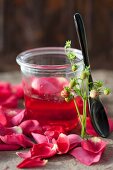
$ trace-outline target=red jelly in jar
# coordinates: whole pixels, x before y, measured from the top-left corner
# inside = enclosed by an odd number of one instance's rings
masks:
[[[71,77],[79,75],[83,68],[83,64],[82,57],[80,50],[72,49],[76,54],[78,58],[74,61],[78,64],[79,68],[76,72],[72,72],[70,62],[67,58],[65,54],[64,48],[38,48],[40,49],[35,49],[22,53],[17,57],[17,61],[20,65],[23,76],[23,85],[25,97],[25,105],[27,112],[27,116],[26,114],[27,119],[31,119],[38,120],[41,125],[44,126],[58,126],[62,127],[65,131],[69,131],[73,129],[77,126],[78,122],[78,118],[74,104],[73,100],[69,102],[66,102],[62,96],[61,98],[61,92],[65,86],[67,86]]]

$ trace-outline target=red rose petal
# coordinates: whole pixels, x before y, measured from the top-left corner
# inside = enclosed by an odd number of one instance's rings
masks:
[[[29,135],[33,132],[42,133],[42,130],[40,126],[38,121],[36,120],[27,120],[25,121],[24,121],[19,125],[22,129],[24,134],[27,135]]]
[[[78,147],[74,149],[69,153],[82,163],[88,166],[90,166],[90,165],[99,161],[101,157],[102,153],[100,152],[97,154],[90,152],[89,152],[85,150],[81,147]]]
[[[43,135],[35,133],[32,133],[32,135],[35,140],[38,144],[44,143],[48,143],[49,142],[47,137]]]
[[[21,127],[17,126],[12,126],[14,127],[6,128],[6,134],[4,135],[10,135],[14,133],[17,134],[22,134],[23,132]]]
[[[43,126],[43,130],[45,131],[44,134],[45,135],[50,139],[50,142],[53,138],[57,139],[60,134],[60,133],[64,133],[64,128],[61,126]]]
[[[73,134],[71,134],[67,136],[69,140],[70,145],[70,149],[71,149],[81,144],[82,139],[79,135]]]
[[[0,126],[0,134],[1,136],[10,135],[14,133],[22,134],[22,131],[21,127],[17,126],[11,127],[10,128],[4,127],[1,123]]]
[[[68,136],[64,135],[66,134],[61,133],[58,138],[56,142],[58,147],[58,153],[61,154],[67,153],[69,150],[70,144]]]
[[[31,156],[34,157],[32,156],[37,156],[41,158],[49,158],[53,156],[57,153],[57,145],[55,144],[47,143],[43,143],[41,144],[34,144],[32,148],[31,149]]]
[[[14,134],[10,135],[0,136],[0,138],[4,143],[9,144],[13,144],[11,145],[15,144],[13,145],[19,145],[25,148],[30,147],[34,146],[33,145],[33,142],[30,141],[29,138],[28,139],[25,135],[21,134]]]
[[[87,140],[83,140],[81,143],[82,148],[85,150],[89,151],[93,153],[96,153],[103,152],[105,148],[107,143],[106,142],[101,140],[101,139],[97,137],[93,137]]]
[[[19,125],[22,121],[25,115],[25,110],[22,110],[21,112],[16,115],[12,117],[11,122],[14,126],[15,126]]]
[[[32,157],[31,156],[31,152],[29,151],[25,152],[16,152],[16,154],[20,157],[24,159]]]
[[[19,98],[23,98],[24,96],[24,94],[22,84],[18,84],[16,85],[12,85],[12,92]]]
[[[7,124],[7,121],[6,116],[1,112],[1,108],[0,111],[0,123],[4,126],[8,125]]]
[[[12,144],[14,145],[4,144],[0,144],[0,151],[10,151],[17,150],[21,147],[20,146],[15,144],[16,145]]]
[[[0,82],[0,102],[3,101],[11,95],[11,87],[10,83],[6,82]]]
[[[3,107],[9,108],[13,108],[17,107],[18,103],[18,100],[16,96],[14,95],[12,95],[6,99],[2,104]]]
[[[36,157],[31,157],[33,158],[28,158],[23,161],[19,164],[18,163],[17,168],[32,168],[41,166],[45,166],[48,161],[46,160],[41,160],[40,158]]]
[[[2,136],[6,134],[6,129],[0,122],[0,135]]]

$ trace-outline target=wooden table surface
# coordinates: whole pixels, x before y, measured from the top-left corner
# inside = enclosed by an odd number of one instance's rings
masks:
[[[49,160],[46,166],[41,168],[36,168],[34,169],[41,170],[113,170],[113,132],[107,139],[103,139],[109,142],[106,149],[99,163],[96,164],[89,167],[81,164],[81,163],[76,160],[71,156],[70,155],[66,155],[56,156],[50,159]],[[0,151],[0,170],[17,170],[16,165],[21,162],[21,157],[20,159],[17,155],[16,157],[15,151]],[[105,82],[106,86],[109,86],[113,93],[113,71],[99,70],[95,70],[97,71],[93,71],[93,76],[95,80],[102,80]],[[0,81],[8,81],[15,84],[18,83],[20,83],[21,79],[21,74],[18,72],[12,72],[8,73],[0,73]],[[113,95],[111,94],[110,96],[106,97],[103,98],[103,102],[106,106],[110,117],[113,117]],[[31,170],[33,169],[28,169]]]

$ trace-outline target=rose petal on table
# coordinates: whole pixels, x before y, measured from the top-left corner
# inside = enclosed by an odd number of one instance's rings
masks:
[[[82,139],[83,140],[79,135],[73,134],[71,134],[67,136],[69,140],[70,146],[69,150],[70,149],[71,149],[81,144]]]
[[[4,127],[0,122],[0,134],[1,136],[10,135],[14,133],[18,134],[22,134],[22,128],[18,126],[10,127]]]
[[[19,145],[25,148],[30,147],[34,146],[33,145],[33,141],[32,143],[31,140],[24,135],[22,134],[14,134],[10,135],[0,136],[0,138],[4,143],[9,144],[13,144],[11,145],[15,144],[13,145]]]
[[[19,164],[18,163],[17,168],[32,168],[36,167],[45,166],[48,161],[46,160],[42,160],[38,157],[30,157],[32,158],[28,158],[24,160]]]
[[[12,126],[14,127],[6,128],[6,134],[9,135],[14,134],[12,133],[18,134],[22,134],[23,132],[21,127],[17,126]]]
[[[44,135],[36,133],[31,133],[33,137],[38,144],[44,143],[48,143],[49,142],[48,138]]]
[[[6,129],[0,122],[0,135],[3,136],[6,134]]]
[[[3,107],[10,108],[16,108],[18,104],[18,100],[16,96],[14,95],[12,95],[8,97],[2,104]]]
[[[23,110],[16,115],[12,117],[11,122],[14,126],[16,126],[20,124],[24,118],[25,114],[25,109]]]
[[[49,126],[43,126],[43,130],[45,131],[44,134],[46,136],[51,140],[54,138],[57,139],[60,134],[60,133],[64,133],[64,128],[61,126],[51,126],[47,125]]]
[[[4,113],[3,115],[3,113],[0,108],[0,123],[4,126],[8,125],[7,124],[7,119],[5,115]]]
[[[68,153],[71,154],[73,156],[82,163],[88,166],[89,166],[94,163],[99,162],[100,159],[102,154],[101,152],[97,153],[95,153],[89,152],[85,150],[81,147],[78,147],[74,149],[70,152]]]
[[[17,150],[21,147],[18,145],[14,144],[10,145],[12,144],[8,145],[10,144],[0,144],[0,151],[10,151]]]
[[[31,156],[31,151],[29,150],[30,151],[22,152],[16,152],[16,154],[20,157],[24,159],[32,157]]]
[[[41,144],[34,144],[32,148],[31,149],[31,157],[37,156],[41,158],[49,158],[53,156],[57,153],[57,145],[55,144],[47,143],[43,143]]]
[[[42,133],[42,128],[40,126],[38,121],[36,120],[27,120],[25,121],[24,121],[19,125],[22,129],[24,134],[27,135],[29,135],[33,132]]]
[[[56,142],[56,143],[58,147],[58,154],[63,154],[68,152],[70,147],[70,142],[68,136],[62,133],[61,133],[58,138]]]
[[[19,98],[23,98],[24,96],[24,94],[22,84],[18,84],[16,85],[12,85],[12,90],[13,94],[14,94]]]
[[[4,114],[7,120],[7,122],[6,126],[8,127],[12,126],[11,119],[15,116],[19,114],[22,110],[23,109],[19,109],[15,108],[17,109],[13,108],[9,108],[1,107],[0,109],[0,113]]]
[[[83,149],[93,153],[97,153],[101,152],[102,153],[104,151],[107,144],[106,142],[97,137],[93,137],[87,140],[83,140],[81,143],[81,145]]]
[[[11,89],[11,84],[7,82],[0,82],[0,101],[3,100],[7,98],[12,94]]]

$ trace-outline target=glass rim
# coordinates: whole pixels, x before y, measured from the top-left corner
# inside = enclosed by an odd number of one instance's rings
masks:
[[[57,69],[64,69],[69,67],[70,65],[71,64],[66,64],[46,65],[46,64],[44,65],[32,64],[28,62],[25,62],[25,58],[32,57],[34,55],[52,54],[61,54],[65,55],[65,51],[64,47],[41,47],[39,48],[35,48],[21,52],[16,58],[16,62],[21,66],[33,69],[53,69],[57,67]],[[68,49],[72,51],[77,55],[77,59],[78,59],[80,60],[75,62],[78,63],[82,61],[83,61],[82,51],[78,49],[72,48]]]

